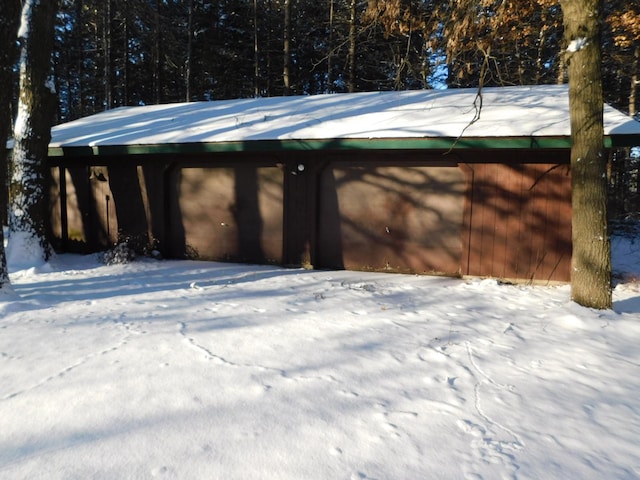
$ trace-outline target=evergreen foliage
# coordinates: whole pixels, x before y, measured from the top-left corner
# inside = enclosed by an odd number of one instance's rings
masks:
[[[566,81],[562,12],[556,0],[461,0],[456,2],[431,0],[168,0],[59,0],[55,53],[56,78],[60,95],[58,121],[66,121],[117,106],[193,100],[221,99],[284,95],[287,90],[284,80],[284,39],[289,41],[289,94],[312,94],[347,91],[431,88],[445,85],[452,87],[557,83]],[[604,31],[602,39],[605,101],[633,115],[638,109],[638,64],[640,53],[640,7],[626,1],[606,2]],[[285,5],[290,9],[290,24],[286,27]]]

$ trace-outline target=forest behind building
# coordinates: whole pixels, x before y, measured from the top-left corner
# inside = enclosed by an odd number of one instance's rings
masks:
[[[365,91],[565,83],[567,56],[560,3],[550,0],[228,0],[59,0],[54,51],[55,84],[59,99],[55,124],[120,106],[206,100]],[[636,2],[604,1],[602,52],[605,101],[631,116],[638,115],[640,79],[640,5]],[[611,216],[640,210],[638,187],[638,160],[629,149],[615,152],[611,163],[612,195]]]

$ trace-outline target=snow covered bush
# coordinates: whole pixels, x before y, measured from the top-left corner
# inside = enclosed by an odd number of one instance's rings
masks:
[[[122,264],[126,264],[136,259],[136,254],[134,250],[129,246],[127,242],[119,242],[114,247],[102,254],[102,261],[107,265]]]
[[[130,236],[121,234],[117,243],[110,249],[104,252],[101,257],[102,262],[107,265],[120,264],[126,264],[131,262],[140,256],[156,258],[160,258],[160,253],[156,248],[157,240],[149,241],[146,235]]]

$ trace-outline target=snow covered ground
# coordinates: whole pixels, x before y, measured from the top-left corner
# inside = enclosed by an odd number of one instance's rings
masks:
[[[354,272],[288,270],[272,267],[180,261],[144,260],[124,265],[102,266],[94,256],[61,255],[43,267],[12,272],[14,296],[5,294],[0,301],[0,479],[452,479],[459,478],[586,479],[640,479],[640,241],[617,238],[614,261],[620,282],[614,291],[615,311],[592,311],[569,301],[570,288],[502,285],[492,280],[468,280]]]

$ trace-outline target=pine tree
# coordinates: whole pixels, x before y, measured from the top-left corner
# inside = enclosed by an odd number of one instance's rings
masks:
[[[7,156],[5,148],[11,122],[10,106],[13,99],[13,68],[17,54],[16,41],[20,10],[20,0],[8,0],[0,4],[0,44],[4,46],[0,51],[0,176],[0,289],[9,284],[9,278],[4,247],[3,227],[8,206],[7,173],[8,173]]]

